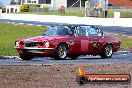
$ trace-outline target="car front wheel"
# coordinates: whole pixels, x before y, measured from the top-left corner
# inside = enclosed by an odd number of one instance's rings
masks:
[[[102,50],[101,57],[102,58],[111,58],[113,53],[112,48],[113,47],[109,44],[108,44],[104,46]]]
[[[66,44],[59,44],[56,50],[54,59],[59,60],[57,59],[62,60],[66,59],[68,53],[68,49]]]

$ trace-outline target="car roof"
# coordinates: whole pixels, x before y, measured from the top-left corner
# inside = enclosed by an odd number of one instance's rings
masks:
[[[56,24],[54,25],[49,25],[52,26],[94,26],[96,25],[92,25],[80,24]]]

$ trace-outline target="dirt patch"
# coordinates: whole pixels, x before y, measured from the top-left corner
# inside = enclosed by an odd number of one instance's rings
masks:
[[[79,86],[76,82],[76,70],[79,66],[83,66],[89,74],[128,74],[132,75],[132,64],[114,64],[112,65],[109,64],[105,65],[60,65],[42,66],[0,66],[0,88],[112,88],[132,88],[132,82],[129,84],[88,84],[81,86]]]

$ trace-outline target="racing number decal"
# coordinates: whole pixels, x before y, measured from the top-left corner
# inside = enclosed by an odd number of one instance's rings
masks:
[[[74,40],[73,40],[70,38],[69,37],[67,43],[70,45],[74,45]]]
[[[99,41],[100,40],[97,39],[93,40],[93,44],[91,45],[93,45],[93,49],[98,49],[99,47]]]
[[[70,40],[68,41],[69,45],[74,45],[74,40]]]

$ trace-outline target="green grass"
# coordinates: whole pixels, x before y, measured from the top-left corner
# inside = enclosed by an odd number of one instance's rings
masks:
[[[0,56],[9,55],[18,55],[15,49],[14,50],[15,45],[15,41],[18,39],[37,36],[43,35],[42,34],[46,28],[44,27],[29,26],[27,25],[11,24],[7,23],[0,23]],[[115,36],[117,37],[119,37],[121,39],[122,43],[121,47],[123,47],[120,49],[127,50],[132,49],[132,38],[125,37],[121,35],[116,36],[118,35]],[[116,35],[112,35],[114,36]]]
[[[75,16],[84,17],[85,15],[81,13],[73,12],[67,12],[63,13],[57,12],[22,12],[20,13],[16,13],[19,14],[32,14],[45,15],[54,15],[67,16]]]
[[[58,11],[54,11],[44,12],[20,12],[20,14],[33,14],[46,15],[55,15],[68,16],[75,16],[84,17],[85,15],[85,9],[73,8],[68,8],[70,9],[66,9],[65,13],[62,13]],[[18,14],[19,14],[19,13],[18,12]]]
[[[4,23],[0,23],[0,56],[3,55],[17,55],[15,48],[14,50],[15,42],[18,38],[19,39],[29,37],[37,36],[42,35],[42,34],[44,30],[44,28],[42,27],[30,26],[24,25],[12,24]]]
[[[122,42],[121,46],[121,50],[132,50],[132,38],[128,38],[127,36],[118,35],[117,38],[118,36],[121,40],[121,44]]]
[[[123,18],[132,18],[132,13],[130,12],[126,12],[120,11],[120,17]],[[114,10],[108,10],[108,14],[107,18],[113,18],[114,16]]]
[[[57,11],[55,12],[21,12],[16,14],[33,14],[46,15],[54,15],[67,16],[73,16],[84,17],[85,15],[85,10],[83,9],[79,10],[81,9],[69,9],[71,10],[66,10],[66,12],[65,13],[61,13]],[[125,13],[123,10],[119,10],[121,13],[121,18],[132,18],[132,13],[128,11],[129,12],[126,11]],[[117,10],[109,9],[108,12],[107,18],[113,18],[114,16],[114,11],[119,11]]]
[[[120,50],[132,50],[132,38],[126,37],[128,36],[123,36],[119,34],[120,35],[117,35],[110,33],[111,36],[118,37],[121,41],[121,46]]]

